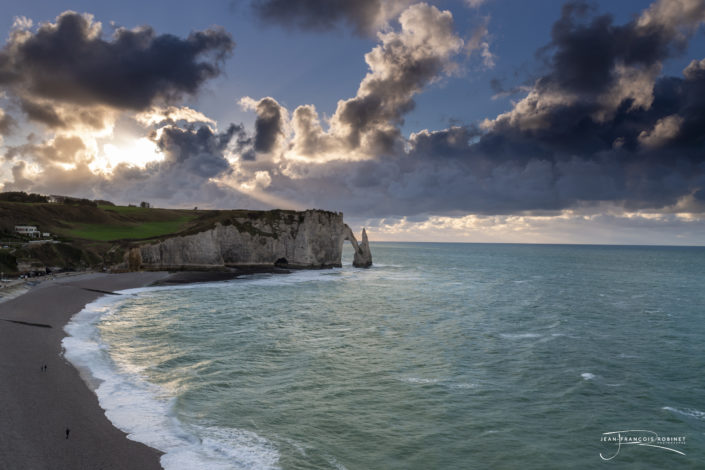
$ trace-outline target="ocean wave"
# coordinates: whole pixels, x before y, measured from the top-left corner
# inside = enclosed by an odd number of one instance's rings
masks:
[[[102,342],[97,324],[102,317],[112,312],[125,297],[105,296],[88,305],[69,322],[64,329],[68,335],[62,342],[65,357],[80,370],[87,382],[94,387],[100,404],[109,420],[118,428],[127,433],[129,438],[164,452],[160,462],[166,470],[181,470],[197,468],[222,469],[242,468],[273,469],[278,468],[279,453],[273,443],[251,431],[240,429],[184,424],[173,414],[174,398],[163,389],[146,381],[137,373],[117,364],[110,358],[108,346]],[[126,294],[155,288],[121,291]]]
[[[542,336],[541,334],[535,333],[503,333],[499,335],[502,336],[500,337],[507,339],[519,339],[538,338]]]
[[[420,378],[416,377],[405,377],[401,379],[401,381],[414,384],[435,384],[439,382],[439,379]]]
[[[447,385],[449,388],[458,389],[467,389],[476,388],[478,384],[470,383],[451,383]]]
[[[668,411],[686,416],[693,417],[700,420],[705,420],[705,412],[695,409],[685,408],[687,409],[680,409],[666,406],[661,409]]]
[[[338,470],[346,470],[348,469],[334,458],[336,457],[330,456],[325,456],[326,459],[331,466]]]
[[[407,377],[403,377],[398,380],[406,383],[418,385],[437,385],[451,389],[462,390],[472,389],[478,386],[476,383],[466,382],[456,382],[446,378],[439,379],[435,378]]]

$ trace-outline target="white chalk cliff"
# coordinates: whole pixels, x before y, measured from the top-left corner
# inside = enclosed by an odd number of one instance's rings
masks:
[[[292,268],[325,268],[341,266],[343,245],[348,240],[353,246],[355,252],[353,264],[357,267],[369,267],[372,262],[367,236],[363,228],[362,243],[358,244],[353,232],[343,221],[343,214],[313,209],[302,212],[286,211],[264,211],[235,215],[215,224],[211,229],[187,235],[178,235],[157,242],[134,247],[125,255],[125,263],[130,270],[146,269],[161,270],[215,269],[233,267],[261,267],[278,266]]]

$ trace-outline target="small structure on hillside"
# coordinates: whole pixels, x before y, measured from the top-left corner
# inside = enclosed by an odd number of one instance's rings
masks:
[[[15,228],[15,232],[21,235],[27,236],[33,238],[38,238],[42,235],[36,226],[24,225],[16,225]]]

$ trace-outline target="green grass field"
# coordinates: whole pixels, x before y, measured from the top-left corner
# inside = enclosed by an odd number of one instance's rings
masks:
[[[87,240],[104,241],[109,241],[125,239],[142,239],[160,236],[178,232],[187,223],[195,217],[193,216],[182,216],[176,219],[165,221],[155,221],[116,226],[101,224],[87,224],[89,223],[76,224],[74,229],[66,230],[65,233],[70,236]],[[128,209],[146,210],[150,209],[132,208]]]
[[[99,205],[98,207],[103,210],[108,211],[114,212],[120,214],[136,214],[134,213],[141,214],[148,213],[155,209],[130,206],[119,206]]]

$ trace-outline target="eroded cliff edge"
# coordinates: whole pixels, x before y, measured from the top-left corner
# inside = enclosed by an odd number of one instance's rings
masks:
[[[373,264],[366,234],[363,229],[362,243],[358,243],[352,231],[343,221],[343,213],[318,210],[308,210],[303,212],[276,210],[239,212],[220,218],[211,228],[193,233],[181,234],[161,240],[132,247],[125,255],[124,268],[130,270],[170,270],[219,269],[235,267],[284,267],[298,269],[341,267],[343,244],[348,240],[355,250],[354,267],[367,267]]]

